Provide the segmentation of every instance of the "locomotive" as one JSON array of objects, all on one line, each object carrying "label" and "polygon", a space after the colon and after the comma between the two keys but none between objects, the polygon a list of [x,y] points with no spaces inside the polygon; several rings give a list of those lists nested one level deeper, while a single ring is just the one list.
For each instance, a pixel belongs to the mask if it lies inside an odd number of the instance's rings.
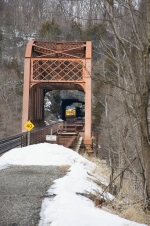
[{"label": "locomotive", "polygon": [[77,118],[75,117],[79,118],[83,118],[85,115],[85,111],[84,106],[80,107],[77,107],[73,105],[69,105],[71,106],[66,106],[65,111],[65,117],[66,119],[73,118]]},{"label": "locomotive", "polygon": [[76,116],[76,107],[72,105],[70,106],[66,106],[65,113],[65,117],[68,118],[75,118]]}]

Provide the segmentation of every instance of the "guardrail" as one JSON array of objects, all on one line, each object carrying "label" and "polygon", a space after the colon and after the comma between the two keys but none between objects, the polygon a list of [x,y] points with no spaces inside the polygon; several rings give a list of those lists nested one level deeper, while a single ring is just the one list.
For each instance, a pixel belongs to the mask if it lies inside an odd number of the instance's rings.
[{"label": "guardrail", "polygon": [[21,138],[22,134],[18,134],[18,135],[8,137],[0,140],[0,154],[4,154],[2,153],[9,151],[11,149],[21,145]]},{"label": "guardrail", "polygon": [[[19,147],[24,147],[28,145],[28,132],[26,132],[13,136],[9,136],[11,137],[4,138],[0,140],[0,154],[2,154],[12,149],[12,148]],[[30,131],[30,144],[34,144],[41,143],[45,141],[45,137],[47,134],[51,134],[51,130],[53,133],[53,134],[57,133],[58,130],[62,127],[63,123],[64,122],[58,122],[47,126]]]},{"label": "guardrail", "polygon": [[[45,140],[46,135],[50,135],[51,133],[51,129],[52,131],[52,133],[55,134],[59,131],[63,124],[63,122],[56,122],[58,123],[54,123],[50,125],[43,127],[44,128],[35,129],[31,131],[30,132],[30,144],[32,144],[43,143]],[[25,133],[21,138],[21,146],[23,147],[28,145],[28,133]]]}]

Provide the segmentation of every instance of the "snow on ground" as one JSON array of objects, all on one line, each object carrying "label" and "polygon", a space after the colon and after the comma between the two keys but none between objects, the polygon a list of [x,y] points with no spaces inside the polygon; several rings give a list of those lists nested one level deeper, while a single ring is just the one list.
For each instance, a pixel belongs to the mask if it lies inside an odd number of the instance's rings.
[{"label": "snow on ground", "polygon": [[[101,194],[103,190],[95,184],[92,180],[92,174],[93,170],[96,166],[95,164],[87,160],[72,150],[58,145],[45,143],[43,144],[31,145],[27,147],[21,148],[16,148],[4,154],[0,159],[0,170],[4,169],[12,165],[46,165],[44,166],[53,165],[59,166],[66,165],[70,165],[70,168],[66,175],[62,178],[55,180],[54,185],[49,188],[48,193],[50,195],[57,195],[52,198],[45,198],[43,201],[40,214],[41,218],[39,226],[103,226],[144,226],[144,224],[140,224],[124,219],[100,209],[95,207],[93,202],[81,194],[88,192],[89,193],[95,193],[95,191]],[[111,199],[115,198],[110,194],[104,194],[106,199]],[[103,184],[105,181],[101,175],[100,179]]]}]

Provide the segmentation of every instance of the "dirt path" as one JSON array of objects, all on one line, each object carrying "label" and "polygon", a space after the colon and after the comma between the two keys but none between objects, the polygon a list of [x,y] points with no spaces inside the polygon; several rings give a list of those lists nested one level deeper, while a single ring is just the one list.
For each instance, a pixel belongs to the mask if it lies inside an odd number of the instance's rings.
[{"label": "dirt path", "polygon": [[64,172],[62,171],[60,167],[52,166],[11,166],[11,167],[0,171],[0,226],[37,226],[40,218],[39,212],[40,213],[42,201],[47,196],[47,192],[48,188],[52,185],[54,180],[63,176],[64,176]]}]

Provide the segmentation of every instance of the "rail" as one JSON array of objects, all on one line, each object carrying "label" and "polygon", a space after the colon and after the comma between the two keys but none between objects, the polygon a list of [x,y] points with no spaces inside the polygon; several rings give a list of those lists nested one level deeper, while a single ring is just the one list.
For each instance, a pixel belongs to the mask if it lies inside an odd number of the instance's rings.
[{"label": "rail", "polygon": [[[24,132],[17,135],[8,137],[6,138],[0,139],[0,155],[12,149],[12,148],[19,147],[24,147],[28,145],[28,132]],[[40,128],[35,129],[30,132],[30,144],[34,144],[41,143],[45,141],[45,135],[51,133],[51,129],[52,129],[54,134],[59,130],[63,123],[64,122],[59,122]]]}]

